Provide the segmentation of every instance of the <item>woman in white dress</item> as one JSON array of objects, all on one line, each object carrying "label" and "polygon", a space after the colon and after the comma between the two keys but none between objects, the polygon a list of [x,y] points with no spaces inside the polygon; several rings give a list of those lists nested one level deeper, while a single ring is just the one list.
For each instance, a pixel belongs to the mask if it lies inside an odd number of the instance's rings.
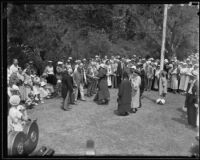
[{"label": "woman in white dress", "polygon": [[184,92],[185,84],[186,76],[187,68],[187,64],[185,63],[183,63],[180,69],[180,81],[179,90],[182,92]]},{"label": "woman in white dress", "polygon": [[178,79],[177,75],[178,77],[177,72],[177,66],[178,68],[177,64],[174,64],[174,67],[171,73],[171,88],[174,94],[176,94],[176,93],[178,89]]},{"label": "woman in white dress", "polygon": [[188,85],[191,74],[192,69],[193,70],[192,66],[194,66],[190,63],[189,65],[188,63],[188,67],[186,69],[185,81],[184,90],[186,92]]},{"label": "woman in white dress", "polygon": [[108,87],[111,88],[112,86],[112,82],[111,78],[112,72],[111,64],[110,60],[108,60],[106,61],[107,69],[107,77]]},{"label": "woman in white dress", "polygon": [[139,108],[140,104],[139,100],[140,98],[140,91],[141,79],[139,75],[134,72],[135,69],[136,71],[136,67],[134,66],[132,66],[131,68],[131,72],[133,73],[131,73],[129,78],[131,82],[132,90],[132,96],[131,109],[131,113],[135,113],[137,112],[137,108]]}]

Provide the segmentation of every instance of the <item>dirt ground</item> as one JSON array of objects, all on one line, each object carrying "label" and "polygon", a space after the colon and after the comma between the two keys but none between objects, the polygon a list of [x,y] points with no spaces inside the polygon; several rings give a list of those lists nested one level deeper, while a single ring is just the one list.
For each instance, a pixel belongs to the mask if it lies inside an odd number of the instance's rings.
[{"label": "dirt ground", "polygon": [[47,100],[42,104],[28,111],[30,117],[34,119],[37,118],[39,127],[39,141],[36,150],[43,146],[43,145],[48,146],[54,149],[56,155],[85,155],[86,147],[86,141],[92,138],[95,142],[96,155],[139,155],[162,156],[190,156],[190,148],[195,141],[196,129],[189,127],[187,124],[186,114],[180,109],[183,106],[185,97],[181,95],[168,93],[166,103],[165,105],[158,105],[154,103],[159,93],[154,91],[144,93],[144,97],[142,100],[142,106],[136,114],[131,114],[128,116],[122,117],[114,115],[114,111],[118,107],[116,102],[118,90],[114,89],[110,89],[111,99],[109,105],[101,106],[96,105],[93,101],[93,97],[87,98],[87,102],[80,101],[78,105],[73,105],[72,111],[65,111],[61,110],[62,99],[58,98]]}]

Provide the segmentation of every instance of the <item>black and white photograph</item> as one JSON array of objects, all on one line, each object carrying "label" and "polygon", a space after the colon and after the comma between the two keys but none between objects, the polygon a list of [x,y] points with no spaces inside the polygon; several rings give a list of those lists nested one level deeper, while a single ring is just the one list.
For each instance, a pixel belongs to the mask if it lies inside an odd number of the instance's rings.
[{"label": "black and white photograph", "polygon": [[197,1],[180,4],[154,4],[150,0],[148,4],[120,4],[76,3],[72,4],[64,3],[19,3],[6,2],[2,18],[6,26],[6,33],[3,42],[7,49],[1,54],[5,56],[4,61],[5,81],[3,85],[5,89],[2,122],[7,128],[1,132],[7,135],[3,140],[6,145],[2,148],[8,153],[2,157],[28,157],[86,156],[133,156],[146,157],[153,156],[162,157],[175,156],[199,158],[199,2]]}]

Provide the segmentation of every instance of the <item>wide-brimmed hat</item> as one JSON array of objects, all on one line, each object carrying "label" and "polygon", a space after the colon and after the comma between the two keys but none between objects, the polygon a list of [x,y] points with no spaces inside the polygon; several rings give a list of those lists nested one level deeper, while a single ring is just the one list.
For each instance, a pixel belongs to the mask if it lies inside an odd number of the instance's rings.
[{"label": "wide-brimmed hat", "polygon": [[17,95],[12,95],[9,100],[9,103],[12,105],[19,105],[20,101],[20,97]]},{"label": "wide-brimmed hat", "polygon": [[137,66],[133,65],[132,64],[131,69],[135,69],[136,71],[136,67]]},{"label": "wide-brimmed hat", "polygon": [[49,60],[48,63],[52,63],[54,61]]},{"label": "wide-brimmed hat", "polygon": [[25,110],[25,107],[22,105],[18,105],[17,108],[17,110],[21,111]]},{"label": "wide-brimmed hat", "polygon": [[101,62],[100,67],[105,68],[106,68],[106,66],[103,62],[102,64]]},{"label": "wide-brimmed hat", "polygon": [[46,85],[47,84],[43,81],[42,80],[41,85],[42,87]]},{"label": "wide-brimmed hat", "polygon": [[13,90],[19,91],[19,87],[17,85],[13,85],[12,87],[12,91]]},{"label": "wide-brimmed hat", "polygon": [[64,63],[60,61],[57,62],[58,65],[62,65]]}]

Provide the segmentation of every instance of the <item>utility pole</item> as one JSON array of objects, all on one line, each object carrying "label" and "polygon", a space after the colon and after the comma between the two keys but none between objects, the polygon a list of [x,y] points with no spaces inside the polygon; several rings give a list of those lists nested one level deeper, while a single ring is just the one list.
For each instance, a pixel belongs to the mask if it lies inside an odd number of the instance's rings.
[{"label": "utility pole", "polygon": [[166,33],[167,18],[168,4],[165,4],[164,7],[164,13],[163,28],[162,43],[161,54],[160,65],[160,69],[163,70],[164,64],[164,57],[165,47]]}]

